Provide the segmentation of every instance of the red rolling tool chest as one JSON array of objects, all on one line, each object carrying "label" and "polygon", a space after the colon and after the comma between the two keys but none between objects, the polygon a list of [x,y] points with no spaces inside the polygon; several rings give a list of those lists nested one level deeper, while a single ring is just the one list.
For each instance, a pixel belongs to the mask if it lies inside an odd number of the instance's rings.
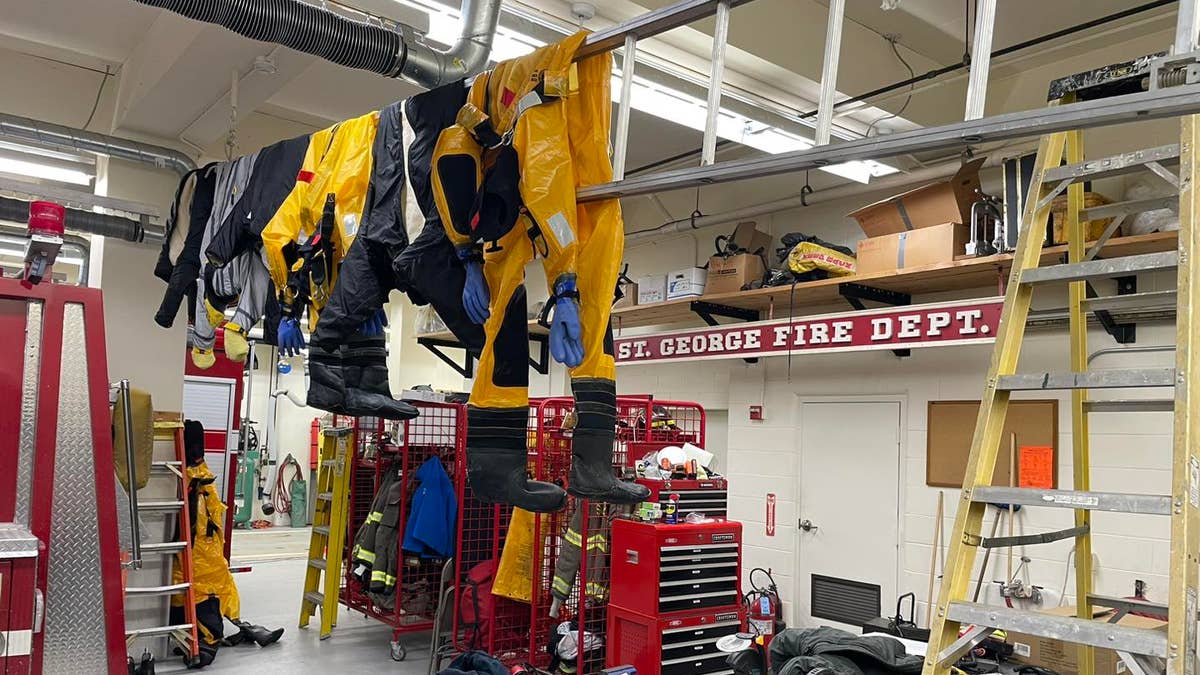
[{"label": "red rolling tool chest", "polygon": [[679,494],[677,515],[680,520],[686,518],[690,513],[697,512],[711,518],[723,518],[727,516],[728,510],[727,481],[723,478],[713,478],[701,480],[691,479],[656,480],[640,478],[635,482],[648,488],[651,494],[647,501],[663,503],[669,494]]},{"label": "red rolling tool chest", "polygon": [[704,675],[729,673],[725,655],[715,648],[719,637],[740,631],[745,620],[741,599],[741,524],[733,521],[717,521],[694,524],[654,524],[618,519],[612,526],[607,666],[633,663],[641,675]]}]

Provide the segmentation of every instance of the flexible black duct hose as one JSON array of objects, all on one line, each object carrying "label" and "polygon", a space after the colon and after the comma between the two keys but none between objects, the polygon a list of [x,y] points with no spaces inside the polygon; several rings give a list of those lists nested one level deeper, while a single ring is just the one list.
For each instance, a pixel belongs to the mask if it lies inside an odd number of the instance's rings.
[{"label": "flexible black duct hose", "polygon": [[[145,235],[144,229],[139,221],[123,217],[70,208],[66,208],[65,229],[82,232],[134,242],[141,242]],[[27,222],[29,217],[29,202],[0,196],[0,221],[8,221],[22,224]]]},{"label": "flexible black duct hose", "polygon": [[142,4],[166,9],[192,19],[222,26],[247,38],[286,46],[349,67],[394,77],[399,73],[406,56],[406,46],[400,33],[387,28],[360,22],[296,0],[136,0]]}]

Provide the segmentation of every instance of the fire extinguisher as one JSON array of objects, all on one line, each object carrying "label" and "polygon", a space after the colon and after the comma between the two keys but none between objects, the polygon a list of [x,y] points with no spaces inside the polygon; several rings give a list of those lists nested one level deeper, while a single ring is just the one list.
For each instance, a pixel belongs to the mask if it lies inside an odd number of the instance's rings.
[{"label": "fire extinguisher", "polygon": [[[744,603],[747,609],[750,632],[760,637],[764,651],[774,636],[786,628],[782,612],[782,605],[780,601],[776,584],[769,569],[755,568],[750,571],[749,582],[752,590],[745,594]],[[756,573],[766,577],[767,583],[762,585],[756,583]]]}]

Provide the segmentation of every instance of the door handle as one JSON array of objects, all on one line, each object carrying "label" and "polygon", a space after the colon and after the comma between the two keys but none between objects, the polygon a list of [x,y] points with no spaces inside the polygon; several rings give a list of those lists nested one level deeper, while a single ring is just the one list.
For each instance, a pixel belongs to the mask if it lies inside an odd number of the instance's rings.
[{"label": "door handle", "polygon": [[813,524],[811,520],[805,519],[800,521],[798,526],[802,531],[807,532],[814,532],[820,528]]}]

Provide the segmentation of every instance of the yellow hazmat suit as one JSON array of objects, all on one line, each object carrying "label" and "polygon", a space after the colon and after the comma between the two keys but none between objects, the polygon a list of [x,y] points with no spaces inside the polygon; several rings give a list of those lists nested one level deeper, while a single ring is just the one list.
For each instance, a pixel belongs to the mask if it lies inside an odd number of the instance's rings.
[{"label": "yellow hazmat suit", "polygon": [[[198,605],[211,598],[217,599],[221,616],[236,622],[240,617],[240,602],[237,588],[224,555],[225,535],[223,528],[226,506],[221,500],[214,484],[215,478],[204,461],[186,469],[192,489],[196,496],[194,504],[192,541],[193,587],[195,600]],[[201,617],[198,627],[202,643],[213,644],[220,640]],[[172,584],[179,584],[185,581],[181,563],[181,553],[174,557]],[[172,595],[172,606],[183,607],[185,595]]]},{"label": "yellow hazmat suit", "polygon": [[[297,257],[298,246],[313,237],[328,196],[335,195],[336,205],[330,274],[319,284],[314,284],[309,295],[309,328],[315,329],[319,312],[324,306],[336,281],[337,263],[345,256],[359,229],[372,172],[372,148],[379,118],[377,111],[341,123],[313,134],[294,188],[262,231],[264,259],[276,288],[287,289],[289,276],[303,262]],[[287,291],[281,290],[286,306],[295,300]]]},{"label": "yellow hazmat suit", "polygon": [[507,502],[535,512],[555,511],[565,505],[565,493],[553,485],[525,481],[525,431],[528,401],[528,336],[524,277],[526,264],[539,254],[551,290],[566,282],[577,287],[583,361],[570,371],[580,419],[575,435],[570,491],[578,496],[615,502],[635,502],[645,498],[644,491],[615,482],[611,465],[615,419],[615,367],[611,345],[610,312],[623,253],[623,224],[617,199],[576,204],[576,187],[611,181],[608,145],[611,110],[611,55],[603,54],[572,63],[587,34],[580,33],[500,65],[475,80],[455,125],[442,132],[434,152],[434,197],[448,235],[464,259],[480,258],[470,250],[482,243],[483,270],[490,293],[491,314],[484,324],[486,339],[468,406],[468,455],[471,486],[483,500]]}]

